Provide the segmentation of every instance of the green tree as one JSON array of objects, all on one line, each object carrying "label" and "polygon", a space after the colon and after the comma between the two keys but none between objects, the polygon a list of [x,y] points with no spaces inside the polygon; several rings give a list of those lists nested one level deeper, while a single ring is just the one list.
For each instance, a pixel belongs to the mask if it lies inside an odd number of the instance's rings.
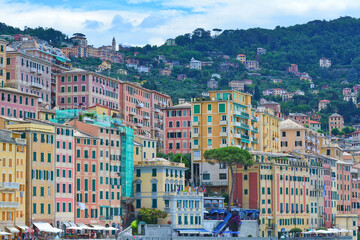
[{"label": "green tree", "polygon": [[338,136],[340,134],[340,130],[338,128],[334,128],[331,130],[331,134],[335,136]]},{"label": "green tree", "polygon": [[343,131],[345,135],[348,135],[356,131],[355,128],[346,126],[346,128],[345,126],[342,130],[342,133]]},{"label": "green tree", "polygon": [[167,213],[159,210],[155,209],[142,208],[139,212],[138,215],[138,219],[139,221],[143,221],[148,224],[156,224],[158,219],[159,218],[163,218],[167,217]]},{"label": "green tree", "polygon": [[233,200],[233,196],[235,185],[234,167],[238,165],[250,166],[254,164],[250,153],[246,150],[236,147],[230,146],[216,149],[206,150],[203,155],[208,162],[213,165],[216,163],[220,163],[226,165],[230,169],[232,184],[229,196],[228,212],[231,210],[231,204]]}]

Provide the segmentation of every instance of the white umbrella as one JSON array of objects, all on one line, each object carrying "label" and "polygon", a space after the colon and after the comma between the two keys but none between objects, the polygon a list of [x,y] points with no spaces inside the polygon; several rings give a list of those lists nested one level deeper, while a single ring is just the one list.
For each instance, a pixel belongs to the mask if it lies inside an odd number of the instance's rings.
[{"label": "white umbrella", "polygon": [[73,230],[81,230],[84,228],[80,227],[72,226],[70,227],[69,227],[66,229]]},{"label": "white umbrella", "polygon": [[0,230],[0,236],[6,235],[10,235],[12,234],[5,232],[1,232]]},{"label": "white umbrella", "polygon": [[328,232],[333,233],[337,233],[341,232],[337,229],[331,228],[327,230]]},{"label": "white umbrella", "polygon": [[328,234],[331,232],[324,230],[318,230],[314,233],[321,234]]},{"label": "white umbrella", "polygon": [[109,231],[118,230],[120,229],[112,227],[108,227],[104,230]]},{"label": "white umbrella", "polygon": [[351,230],[341,229],[340,228],[339,232],[351,232]]}]

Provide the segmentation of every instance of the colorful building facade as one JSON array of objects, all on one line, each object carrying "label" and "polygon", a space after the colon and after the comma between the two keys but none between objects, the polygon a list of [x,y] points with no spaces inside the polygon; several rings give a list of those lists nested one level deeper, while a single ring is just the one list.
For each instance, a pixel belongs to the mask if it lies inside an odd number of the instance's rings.
[{"label": "colorful building facade", "polygon": [[191,152],[191,104],[187,103],[183,103],[178,105],[170,107],[164,109],[165,115],[165,140],[164,153],[166,154],[171,152],[175,154],[177,153],[181,153],[183,154]]},{"label": "colorful building facade", "polygon": [[218,164],[213,166],[206,161],[203,156],[204,152],[209,149],[218,148],[228,146],[236,146],[247,150],[257,149],[258,139],[257,135],[258,131],[256,124],[258,120],[255,116],[255,111],[251,106],[251,95],[234,90],[226,91],[210,91],[210,100],[198,101],[191,102],[192,130],[191,135],[192,143],[192,178],[195,185],[200,186],[206,185],[213,192],[223,193],[227,192],[228,180],[228,170],[225,166]]}]

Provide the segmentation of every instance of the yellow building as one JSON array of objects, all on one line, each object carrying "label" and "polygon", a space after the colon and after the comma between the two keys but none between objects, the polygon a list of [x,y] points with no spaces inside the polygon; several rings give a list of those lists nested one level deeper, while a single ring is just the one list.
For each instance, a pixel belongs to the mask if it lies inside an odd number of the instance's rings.
[{"label": "yellow building", "polygon": [[157,141],[154,139],[149,138],[142,136],[134,136],[134,141],[135,139],[134,146],[134,161],[145,161],[151,159],[156,158],[157,153],[157,149],[156,147]]},{"label": "yellow building", "polygon": [[227,192],[228,180],[228,169],[224,166],[220,164],[215,165],[211,165],[204,159],[203,155],[206,150],[228,146],[235,146],[249,150],[257,149],[258,139],[258,129],[256,126],[257,119],[255,116],[255,111],[251,105],[251,95],[235,90],[210,91],[210,100],[198,100],[191,102],[192,128],[191,132],[192,170],[192,178],[196,186],[201,186],[206,185],[208,189],[214,192],[223,193]]},{"label": "yellow building", "polygon": [[8,42],[2,39],[0,39],[0,87],[2,87],[5,85],[6,69],[5,71],[6,63],[6,46],[8,43]]},{"label": "yellow building", "polygon": [[281,120],[274,115],[274,111],[272,109],[259,107],[256,112],[256,116],[258,117],[259,121],[257,125],[259,132],[259,143],[256,150],[267,152],[271,152],[276,153],[281,151],[280,140],[280,126]]},{"label": "yellow building", "polygon": [[185,164],[181,163],[171,162],[165,159],[159,158],[152,159],[134,163],[134,171],[135,199],[136,197],[135,206],[135,211],[138,211],[142,208],[155,208],[160,210],[164,210],[165,204],[163,196],[169,193],[183,190],[185,185]]},{"label": "yellow building", "polygon": [[49,121],[50,119],[54,119],[55,117],[55,110],[52,109],[50,110],[43,108],[39,108],[38,113],[38,119],[40,120],[44,120]]},{"label": "yellow building", "polygon": [[16,226],[23,226],[25,223],[25,193],[26,175],[25,171],[26,167],[26,139],[21,139],[19,134],[6,130],[0,130],[0,173],[1,171],[0,190],[1,197],[0,202],[0,229],[4,231],[7,226],[9,231]]},{"label": "yellow building", "polygon": [[104,61],[103,60],[102,65],[101,63],[98,67],[99,70],[103,71],[104,70],[111,69],[111,63]]},{"label": "yellow building", "polygon": [[31,120],[27,120],[22,123],[5,126],[10,130],[21,133],[24,138],[25,136],[28,147],[26,154],[26,183],[27,183],[25,192],[26,206],[26,210],[25,214],[26,220],[26,225],[30,226],[34,222],[45,222],[54,224],[54,167],[54,163],[53,159],[54,155],[54,127],[41,121]]},{"label": "yellow building", "polygon": [[117,111],[115,111],[108,107],[97,104],[92,106],[86,109],[88,112],[97,114],[99,116],[106,115],[110,116],[119,115],[119,112]]},{"label": "yellow building", "polygon": [[260,237],[277,237],[288,232],[294,228],[299,228],[305,231],[309,226],[309,175],[307,162],[302,160],[301,157],[289,154],[275,153],[267,153],[253,150],[252,154],[254,161],[254,165],[246,168],[239,165],[235,172],[235,188],[233,202],[242,208],[249,209],[260,209],[259,220]]}]

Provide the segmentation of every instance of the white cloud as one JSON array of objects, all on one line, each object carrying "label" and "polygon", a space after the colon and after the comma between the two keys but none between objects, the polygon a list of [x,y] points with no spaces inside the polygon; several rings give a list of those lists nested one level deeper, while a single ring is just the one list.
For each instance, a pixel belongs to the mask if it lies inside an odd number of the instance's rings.
[{"label": "white cloud", "polygon": [[[69,8],[69,2],[63,6],[51,7],[27,2],[14,4],[4,0],[0,0],[2,11],[0,21],[10,25],[22,28],[25,26],[34,27],[40,26],[45,27],[52,27],[70,35],[75,32],[82,32],[88,36],[88,42],[97,46],[110,43],[113,36],[120,43],[143,45],[147,43],[161,45],[167,38],[190,32],[198,27],[209,29],[217,28],[226,29],[257,27],[271,28],[280,25],[285,26],[296,23],[302,23],[316,19],[331,19],[360,10],[360,0],[271,0],[255,0],[251,1],[237,0],[127,0],[134,7],[129,10],[93,10],[73,9]],[[156,3],[156,7],[141,9],[141,3],[149,4],[152,2]],[[162,9],[155,9],[160,5]]]}]

